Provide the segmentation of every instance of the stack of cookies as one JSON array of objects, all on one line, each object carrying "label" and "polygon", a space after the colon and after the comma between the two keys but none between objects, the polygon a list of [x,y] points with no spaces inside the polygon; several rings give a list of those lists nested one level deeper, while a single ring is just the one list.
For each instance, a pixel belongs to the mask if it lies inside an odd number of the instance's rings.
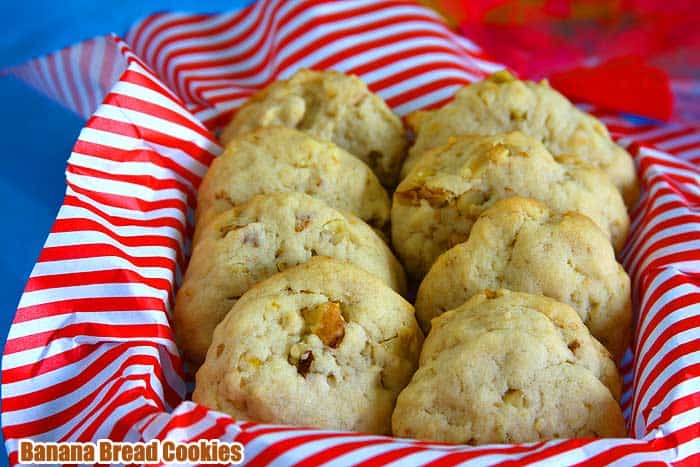
[{"label": "stack of cookies", "polygon": [[[579,110],[545,83],[521,82],[504,71],[459,91],[453,101],[437,110],[416,112],[406,119],[416,138],[405,159],[408,143],[401,120],[356,77],[334,72],[300,71],[288,80],[273,83],[246,102],[220,136],[226,150],[211,166],[200,187],[191,260],[176,298],[174,330],[185,358],[199,368],[193,400],[241,419],[350,430],[468,444],[536,441],[555,438],[624,436],[625,428],[618,401],[622,387],[615,363],[627,347],[631,332],[630,281],[615,257],[625,242],[629,228],[628,208],[636,201],[638,189],[632,158],[611,140],[603,124]],[[415,309],[404,297],[413,289]],[[386,191],[395,189],[392,203]]]},{"label": "stack of cookies", "polygon": [[526,442],[556,438],[625,436],[624,420],[619,406],[620,380],[614,361],[620,358],[627,347],[631,332],[630,280],[614,255],[624,246],[629,228],[628,208],[636,201],[638,189],[632,158],[612,141],[603,125],[543,83],[522,82],[501,71],[486,80],[461,89],[452,102],[437,110],[416,112],[407,119],[417,138],[402,169],[403,179],[392,196],[392,242],[412,279],[420,282],[415,304],[418,320],[427,335],[416,374],[398,398],[392,421],[394,435],[467,444]]},{"label": "stack of cookies", "polygon": [[415,372],[423,337],[410,303],[405,300],[406,280],[403,268],[387,244],[391,204],[385,186],[395,185],[408,142],[401,120],[357,78],[338,73],[302,70],[286,81],[275,82],[248,100],[221,135],[225,152],[213,162],[199,189],[192,254],[174,309],[176,338],[187,360],[199,368],[193,400],[242,419],[389,434],[396,398]]}]

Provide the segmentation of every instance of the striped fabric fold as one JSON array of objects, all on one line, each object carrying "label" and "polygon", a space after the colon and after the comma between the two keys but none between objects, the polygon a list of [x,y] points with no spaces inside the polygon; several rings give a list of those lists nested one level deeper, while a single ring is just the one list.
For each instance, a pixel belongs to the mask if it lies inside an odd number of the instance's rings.
[{"label": "striped fabric fold", "polygon": [[172,299],[187,258],[196,190],[209,164],[221,151],[213,133],[249,95],[274,79],[288,76],[300,67],[331,68],[358,74],[400,114],[445,103],[458,88],[503,67],[484,56],[476,45],[450,31],[434,13],[407,1],[259,1],[242,11],[221,15],[156,14],[133,26],[124,40],[106,35],[30,62],[10,71],[88,120],[67,162],[65,199],[21,299],[2,360],[2,428],[11,463],[17,465],[19,439],[89,441],[104,438],[129,441],[218,439],[243,443],[249,464],[314,465],[330,462],[372,465],[404,462],[441,465],[462,463],[630,465],[649,461],[697,466],[700,456],[700,129],[691,125],[658,125],[587,107],[607,124],[613,136],[635,156],[644,193],[633,213],[632,233],[621,258],[632,279],[635,309],[635,337],[622,365],[625,387],[622,401],[630,438],[561,440],[523,445],[455,446],[369,435],[237,421],[186,400],[187,381],[170,326]]},{"label": "striped fabric fold", "polygon": [[6,70],[0,70],[0,74],[13,74],[42,94],[59,103],[85,119],[89,118],[124,70],[126,65],[126,58],[109,34],[77,44]]}]

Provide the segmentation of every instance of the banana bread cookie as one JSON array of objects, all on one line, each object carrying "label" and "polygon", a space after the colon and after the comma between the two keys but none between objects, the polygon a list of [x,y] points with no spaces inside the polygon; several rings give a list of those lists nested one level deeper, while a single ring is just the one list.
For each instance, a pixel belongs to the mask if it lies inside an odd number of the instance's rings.
[{"label": "banana bread cookie", "polygon": [[480,216],[473,226],[468,240],[452,248],[440,256],[419,287],[415,308],[418,320],[426,333],[430,327],[430,320],[444,312],[459,306],[472,296],[484,290],[505,288],[515,291],[544,295],[568,304],[575,309],[592,334],[619,360],[630,341],[632,320],[629,276],[617,261],[613,250],[604,234],[587,217],[571,212],[557,215],[540,202],[528,198],[511,197],[497,202]]},{"label": "banana bread cookie", "polygon": [[239,300],[216,330],[205,362],[197,374],[193,400],[211,408],[225,412],[238,419],[384,434],[390,434],[391,416],[397,395],[407,384],[415,370],[423,338],[410,304],[375,277],[348,263],[326,258],[317,257],[304,264],[275,275],[252,288]]},{"label": "banana bread cookie", "polygon": [[629,218],[622,198],[610,181],[597,169],[575,165],[558,163],[539,141],[517,132],[507,134],[490,136],[466,135],[450,139],[448,143],[427,153],[396,189],[392,210],[392,231],[393,243],[407,270],[416,278],[423,277],[439,255],[453,246],[466,240],[473,223],[482,212],[498,200],[518,195],[536,198],[556,212],[574,211],[587,216],[603,230],[618,252],[624,244],[629,228]]},{"label": "banana bread cookie", "polygon": [[219,213],[232,207],[243,203],[255,195],[276,192],[302,192],[324,201],[332,207],[354,214],[379,230],[385,229],[389,217],[390,202],[387,194],[377,178],[367,166],[348,153],[331,143],[321,141],[297,130],[286,128],[270,128],[260,130],[237,137],[231,141],[222,155],[214,160],[198,190],[197,225],[204,225]]},{"label": "banana bread cookie", "polygon": [[225,211],[201,229],[199,240],[195,246],[182,285],[177,294],[174,313],[176,334],[187,359],[195,363],[202,363],[209,346],[214,329],[240,297],[254,284],[284,269],[306,262],[313,256],[328,256],[348,261],[373,274],[400,294],[405,292],[405,277],[401,266],[385,243],[368,225],[351,215],[338,212],[321,201],[300,193],[278,193],[256,196],[246,203]]},{"label": "banana bread cookie", "polygon": [[500,290],[477,295],[458,308],[447,312],[435,319],[421,353],[419,369],[399,396],[392,419],[393,433],[398,436],[464,444],[519,443],[561,438],[592,437],[617,437],[625,435],[624,419],[616,399],[620,390],[620,378],[608,352],[590,335],[574,310],[568,306],[545,297]]},{"label": "banana bread cookie", "polygon": [[599,120],[575,107],[562,95],[550,87],[546,81],[538,83],[517,80],[509,72],[501,71],[496,73],[486,80],[469,85],[457,92],[454,100],[439,109],[431,111],[417,111],[407,117],[407,122],[416,134],[416,142],[411,149],[402,169],[402,178],[406,175],[426,151],[446,143],[449,137],[462,134],[495,134],[518,130],[542,142],[555,157],[565,155],[573,157],[579,162],[594,166],[605,172],[622,194],[627,206],[631,207],[637,199],[639,190],[634,163],[630,155],[621,147],[612,141],[606,128]]},{"label": "banana bread cookie", "polygon": [[407,143],[406,133],[400,120],[379,96],[371,92],[360,78],[334,71],[317,71],[302,69],[295,73],[290,79],[274,82],[250,98],[237,112],[220,137],[225,145],[236,136],[262,127],[281,126],[295,128],[327,141],[331,141],[368,164],[386,186],[394,186],[405,154]]}]

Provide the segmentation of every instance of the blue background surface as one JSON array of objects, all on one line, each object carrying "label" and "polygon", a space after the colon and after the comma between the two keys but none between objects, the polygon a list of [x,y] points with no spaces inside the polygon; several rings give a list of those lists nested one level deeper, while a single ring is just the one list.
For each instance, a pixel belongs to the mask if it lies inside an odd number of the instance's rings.
[{"label": "blue background surface", "polygon": [[[3,145],[3,159],[0,171],[0,211],[4,216],[0,233],[0,275],[3,279],[3,285],[0,289],[0,348],[4,348],[8,330],[27,278],[51,227],[65,190],[64,169],[73,144],[84,122],[81,118],[42,96],[13,77],[0,77],[0,102],[4,110],[0,122],[0,134]],[[66,0],[59,2],[44,0],[0,1],[0,31],[4,32],[0,47],[0,69],[11,66],[89,38],[113,32],[123,34],[137,20],[156,11],[173,10],[205,13],[235,10],[250,3],[252,0],[151,0],[147,2],[132,0],[115,1],[93,0]],[[0,466],[7,462],[3,441],[0,456]]]}]

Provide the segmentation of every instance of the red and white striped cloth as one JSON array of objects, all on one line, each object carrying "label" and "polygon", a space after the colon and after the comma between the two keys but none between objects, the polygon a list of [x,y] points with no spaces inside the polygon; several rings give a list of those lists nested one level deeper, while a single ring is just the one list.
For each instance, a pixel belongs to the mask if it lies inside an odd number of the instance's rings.
[{"label": "red and white striped cloth", "polygon": [[562,440],[524,445],[470,447],[441,445],[386,437],[240,422],[182,399],[187,394],[184,372],[169,323],[174,289],[184,264],[190,228],[188,221],[200,179],[220,149],[212,133],[246,97],[273,79],[288,76],[301,66],[336,69],[358,74],[400,114],[443,103],[460,87],[501,67],[483,56],[476,45],[452,33],[432,12],[407,1],[283,2],[264,0],[234,14],[210,15],[158,14],[134,26],[125,42],[110,35],[38,59],[13,71],[32,85],[89,118],[68,161],[66,197],[22,297],[2,360],[2,428],[11,462],[16,465],[18,440],[24,438],[46,441],[128,440],[217,438],[242,442],[250,464],[319,464],[328,462],[370,464],[409,463],[616,464],[655,462],[697,465],[700,461],[700,130],[696,127],[637,125],[618,115],[600,114],[613,133],[635,155],[645,193],[633,215],[633,231],[624,253],[624,263],[633,280],[636,316],[636,336],[623,364],[626,390],[623,399],[630,439]]}]

